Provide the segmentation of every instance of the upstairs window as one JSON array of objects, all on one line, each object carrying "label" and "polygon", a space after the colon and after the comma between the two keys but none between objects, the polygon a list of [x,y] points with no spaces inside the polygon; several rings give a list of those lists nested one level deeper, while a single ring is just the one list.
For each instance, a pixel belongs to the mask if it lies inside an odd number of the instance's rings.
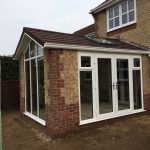
[{"label": "upstairs window", "polygon": [[111,29],[115,27],[118,27],[120,25],[119,18],[119,6],[114,7],[116,8],[111,8],[109,11],[109,29]]},{"label": "upstairs window", "polygon": [[126,1],[109,9],[108,8],[107,15],[107,32],[112,31],[119,28],[124,27],[128,25],[132,24],[136,22],[136,0],[129,0],[127,1]]}]

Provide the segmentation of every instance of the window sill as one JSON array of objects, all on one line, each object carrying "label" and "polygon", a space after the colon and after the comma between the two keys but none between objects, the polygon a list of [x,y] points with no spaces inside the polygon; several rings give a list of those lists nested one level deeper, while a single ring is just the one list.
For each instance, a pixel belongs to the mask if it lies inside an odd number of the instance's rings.
[{"label": "window sill", "polygon": [[123,25],[110,29],[107,29],[107,33],[118,30],[119,29],[124,28],[137,23],[137,21],[135,20],[129,23],[127,23]]},{"label": "window sill", "polygon": [[39,123],[44,126],[46,125],[46,122],[42,119],[39,118],[28,112],[26,112],[23,114],[29,117]]}]

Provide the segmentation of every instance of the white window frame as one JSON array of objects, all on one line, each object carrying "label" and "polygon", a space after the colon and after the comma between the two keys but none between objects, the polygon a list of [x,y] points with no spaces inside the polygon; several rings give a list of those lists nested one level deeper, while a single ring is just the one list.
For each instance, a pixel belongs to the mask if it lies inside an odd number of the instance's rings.
[{"label": "white window frame", "polygon": [[[78,79],[79,97],[79,109],[80,121],[79,125],[82,125],[95,122],[118,117],[129,115],[142,112],[144,111],[143,95],[143,91],[142,64],[142,59],[141,55],[137,55],[115,54],[109,54],[93,52],[78,52]],[[115,59],[112,62],[112,66],[116,66],[116,60],[120,58],[123,59],[128,59],[129,65],[129,81],[130,79],[129,86],[129,91],[132,93],[128,96],[130,96],[130,109],[125,110],[121,110],[119,111],[118,108],[116,104],[113,104],[113,108],[118,111],[113,111],[112,113],[100,114],[99,115],[99,110],[98,91],[98,81],[97,73],[98,75],[97,64],[97,58],[112,58],[112,60]],[[88,70],[92,70],[92,80],[93,98],[93,118],[85,120],[83,120],[81,118],[81,109],[80,90],[80,71],[90,71]],[[141,95],[142,107],[143,108],[134,110],[133,84],[133,74],[132,74],[135,69],[137,69],[141,71]],[[81,56],[91,56],[92,68],[81,67]],[[134,58],[139,58],[140,60],[140,67],[136,68],[134,67],[134,63],[133,62]],[[112,82],[117,81],[116,69],[112,75]],[[112,96],[114,98],[117,93],[115,92]],[[115,100],[113,99],[113,102],[117,103],[117,99]],[[113,69],[115,67],[113,67],[111,68]]]},{"label": "white window frame", "polygon": [[[127,14],[130,14],[128,13],[134,10],[134,20],[130,22],[129,21],[129,15],[127,15],[127,23],[123,24],[122,23],[122,4],[126,3],[127,1],[127,5],[129,0],[127,0],[123,2],[118,5],[115,5],[115,6],[108,9],[107,9],[106,13],[107,21],[107,32],[110,32],[116,30],[120,28],[122,28],[135,23],[137,22],[137,11],[136,4],[136,0],[134,0],[134,9],[129,11],[130,10],[127,10]],[[119,26],[111,28],[110,30],[109,25],[109,19],[110,21],[112,18],[110,19],[109,18],[109,10],[112,9],[113,9],[113,12],[115,7],[116,7],[119,6]],[[117,18],[113,16],[113,19],[115,18]]]},{"label": "white window frame", "polygon": [[[38,66],[37,68],[38,61],[37,63],[38,58],[44,57],[44,54],[42,54],[38,55],[37,48],[38,46],[42,48],[44,48],[41,45],[36,42],[32,40],[30,40],[30,41],[26,48],[24,52],[24,69],[25,85],[25,110],[24,114],[29,117],[36,121],[45,126],[46,124],[45,120],[44,120],[40,118],[39,117],[39,97],[38,82]],[[36,88],[37,94],[37,116],[35,116],[32,112],[32,84],[31,77],[32,79],[31,74],[31,61],[34,60],[36,61],[36,76],[37,90]],[[26,74],[25,63],[28,62],[29,62],[30,80],[30,105],[31,113],[27,111],[27,108],[26,105],[27,107],[26,103],[27,105],[26,94]],[[36,53],[36,55],[32,57],[30,55],[30,43],[33,41],[35,43]],[[25,58],[25,55],[28,49],[29,47],[29,58]]]},{"label": "white window frame", "polygon": [[[135,70],[139,70],[140,71],[141,81],[141,100],[142,102],[141,103],[142,107],[141,105],[142,109],[144,109],[144,103],[143,94],[144,96],[143,89],[143,79],[142,81],[143,77],[143,73],[142,70],[143,72],[142,65],[143,67],[142,61],[142,57],[138,56],[134,56],[136,57],[133,57],[132,62],[132,79],[133,77],[133,71]],[[139,67],[135,67],[134,64],[134,59],[136,59],[137,57],[140,61],[140,66]],[[134,106],[133,104],[133,108],[134,110]],[[135,110],[135,111],[139,111],[137,110],[139,109]],[[133,79],[132,80],[133,82]],[[133,102],[134,104],[134,101]]]}]

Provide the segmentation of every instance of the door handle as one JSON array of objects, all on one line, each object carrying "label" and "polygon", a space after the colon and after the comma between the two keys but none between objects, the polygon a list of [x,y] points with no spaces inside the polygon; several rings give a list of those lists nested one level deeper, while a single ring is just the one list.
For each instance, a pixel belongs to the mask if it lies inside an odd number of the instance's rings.
[{"label": "door handle", "polygon": [[114,91],[115,89],[115,83],[113,81],[112,87]]},{"label": "door handle", "polygon": [[117,81],[116,84],[116,90],[118,90],[119,85]]}]

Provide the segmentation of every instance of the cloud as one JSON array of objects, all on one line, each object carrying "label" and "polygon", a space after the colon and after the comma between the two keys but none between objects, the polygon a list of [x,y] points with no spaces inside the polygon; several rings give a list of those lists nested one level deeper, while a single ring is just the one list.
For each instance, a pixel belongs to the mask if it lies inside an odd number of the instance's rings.
[{"label": "cloud", "polygon": [[14,52],[20,37],[22,30],[24,26],[44,29],[57,31],[62,32],[69,32],[71,33],[83,27],[92,23],[93,23],[93,19],[91,15],[89,13],[90,10],[105,0],[78,0],[74,1],[66,0],[31,0],[1,0],[0,11],[0,55],[2,55],[13,54]]}]

